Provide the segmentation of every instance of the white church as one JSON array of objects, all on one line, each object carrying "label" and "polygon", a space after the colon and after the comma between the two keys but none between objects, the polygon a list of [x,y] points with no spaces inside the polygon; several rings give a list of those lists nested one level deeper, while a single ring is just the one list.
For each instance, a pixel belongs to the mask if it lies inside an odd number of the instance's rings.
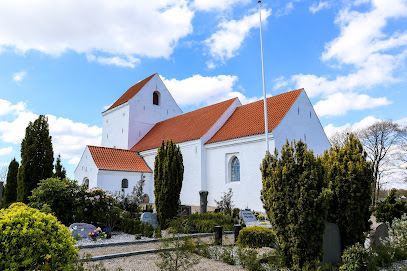
[{"label": "white church", "polygon": [[[200,191],[208,191],[208,206],[216,206],[215,200],[220,200],[221,196],[231,188],[233,192],[233,202],[235,207],[263,211],[260,195],[262,184],[260,165],[265,155],[266,143],[264,130],[264,105],[263,100],[244,105],[236,98],[215,104],[187,113],[183,113],[162,81],[158,74],[153,74],[130,88],[102,114],[103,118],[102,146],[87,146],[75,171],[75,178],[80,183],[114,192],[119,191],[130,193],[141,178],[145,179],[144,192],[149,203],[154,203],[154,160],[162,140],[172,139],[181,149],[184,165],[184,177],[181,194],[181,204],[196,207],[200,205]],[[269,148],[272,153],[276,147],[279,151],[287,140],[303,140],[315,154],[321,154],[331,146],[304,88],[267,98],[269,138]]]}]

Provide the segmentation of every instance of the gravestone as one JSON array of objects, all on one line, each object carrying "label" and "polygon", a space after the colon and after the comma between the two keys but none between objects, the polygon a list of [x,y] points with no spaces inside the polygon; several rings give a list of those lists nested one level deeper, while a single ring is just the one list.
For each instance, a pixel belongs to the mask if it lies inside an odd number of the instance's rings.
[{"label": "gravestone", "polygon": [[385,238],[389,237],[388,229],[386,224],[382,222],[375,224],[373,230],[370,234],[370,243],[372,247],[377,247],[382,244],[383,244],[383,240],[385,240]]},{"label": "gravestone", "polygon": [[94,225],[85,223],[74,223],[69,226],[69,230],[71,231],[71,236],[74,237],[75,237],[78,233],[81,238],[90,238],[89,233],[89,232],[93,232],[97,229]]},{"label": "gravestone", "polygon": [[152,224],[154,228],[156,228],[158,224],[157,215],[154,213],[148,212],[144,212],[141,217],[141,221],[143,222]]},{"label": "gravestone", "polygon": [[253,223],[257,222],[257,220],[253,213],[251,211],[247,210],[241,210],[240,215],[243,220],[246,224],[249,223]]},{"label": "gravestone", "polygon": [[207,206],[208,200],[207,202],[208,191],[201,190],[200,192],[199,190],[200,198],[200,212],[201,214],[205,214],[207,211]]},{"label": "gravestone", "polygon": [[185,218],[187,218],[191,213],[191,206],[181,205],[178,211],[178,217]]},{"label": "gravestone", "polygon": [[340,231],[338,225],[333,223],[327,223],[326,226],[323,238],[323,263],[330,263],[335,264],[341,261],[341,246]]}]

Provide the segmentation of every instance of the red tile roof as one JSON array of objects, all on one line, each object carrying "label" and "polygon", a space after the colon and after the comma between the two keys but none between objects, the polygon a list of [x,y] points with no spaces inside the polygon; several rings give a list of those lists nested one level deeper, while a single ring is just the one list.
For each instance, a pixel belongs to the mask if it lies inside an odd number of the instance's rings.
[{"label": "red tile roof", "polygon": [[168,140],[172,139],[175,143],[180,143],[201,138],[216,122],[222,115],[232,104],[237,98],[234,98],[229,100],[209,106],[187,113],[165,120],[156,124],[131,150],[142,151],[157,148],[161,145],[162,140]]},{"label": "red tile roof", "polygon": [[141,90],[144,86],[155,74],[152,75],[139,82],[131,87],[114,103],[109,107],[106,111],[116,107],[128,101]]},{"label": "red tile roof", "polygon": [[[260,100],[255,102],[238,107],[228,120],[226,122],[210,140],[205,143],[206,144],[237,138],[259,134],[264,134],[264,100]],[[276,128],[288,111],[303,89],[300,89],[274,96],[267,99],[268,125],[269,132]]]},{"label": "red tile roof", "polygon": [[125,171],[148,172],[152,172],[143,159],[137,152],[127,150],[92,146],[88,146],[93,159],[96,165],[100,169],[108,170]]}]

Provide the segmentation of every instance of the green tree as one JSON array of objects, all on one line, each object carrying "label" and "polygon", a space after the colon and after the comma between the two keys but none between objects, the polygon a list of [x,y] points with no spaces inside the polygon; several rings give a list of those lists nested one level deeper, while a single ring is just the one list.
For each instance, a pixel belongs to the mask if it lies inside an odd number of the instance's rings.
[{"label": "green tree", "polygon": [[64,167],[62,166],[61,161],[61,157],[59,154],[56,160],[55,167],[55,169],[54,178],[58,178],[61,179],[61,180],[66,178],[66,171]]},{"label": "green tree", "polygon": [[179,206],[180,194],[182,186],[184,168],[182,154],[179,147],[169,139],[165,145],[163,140],[155,158],[154,169],[154,183],[155,205],[159,224],[162,229],[165,229],[172,218],[176,217]]},{"label": "green tree", "polygon": [[407,212],[407,207],[405,203],[401,201],[396,201],[396,197],[397,189],[392,189],[389,195],[384,202],[377,202],[377,206],[375,209],[374,214],[378,222],[387,222],[391,224],[394,218],[401,218],[401,216]]},{"label": "green tree", "polygon": [[330,192],[326,188],[323,176],[323,168],[321,159],[315,157],[312,151],[307,150],[307,146],[301,141],[290,144],[287,140],[287,144],[282,147],[281,157],[276,150],[274,155],[267,153],[262,163],[261,167],[263,182],[263,188],[261,194],[264,207],[267,213],[280,244],[286,266],[293,270],[301,270],[307,267],[311,267],[320,262],[323,251],[323,236],[325,228]]},{"label": "green tree", "polygon": [[25,136],[21,144],[21,165],[18,172],[17,201],[27,202],[32,190],[36,188],[40,180],[46,179],[52,177],[53,173],[53,155],[52,138],[49,134],[49,128],[47,119],[44,115],[40,115],[34,122],[30,122],[26,129]]},{"label": "green tree", "polygon": [[363,244],[365,238],[363,233],[369,230],[369,224],[370,214],[369,207],[371,203],[371,188],[373,181],[373,173],[371,165],[367,160],[367,156],[360,141],[351,134],[350,134],[344,146],[335,146],[331,148],[329,152],[325,152],[324,160],[325,164],[325,176],[330,189],[333,193],[329,208],[328,217],[328,222],[337,223],[340,229],[341,235],[342,249],[343,249],[358,242]]},{"label": "green tree", "polygon": [[11,203],[16,202],[17,198],[17,176],[19,167],[19,163],[17,162],[15,158],[10,162],[8,169],[7,179],[4,193],[3,202],[5,206]]}]

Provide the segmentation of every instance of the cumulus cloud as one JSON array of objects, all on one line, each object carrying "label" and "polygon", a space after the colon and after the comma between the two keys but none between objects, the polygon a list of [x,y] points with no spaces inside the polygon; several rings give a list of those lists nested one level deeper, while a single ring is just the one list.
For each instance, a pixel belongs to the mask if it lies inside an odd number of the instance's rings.
[{"label": "cumulus cloud", "polygon": [[[326,44],[321,56],[321,60],[340,70],[347,67],[351,72],[331,77],[312,74],[296,74],[287,80],[287,84],[293,84],[297,88],[304,87],[310,96],[325,99],[319,103],[320,112],[324,112],[325,115],[341,115],[350,110],[361,110],[386,105],[390,103],[385,97],[376,98],[370,97],[367,93],[358,94],[379,85],[385,85],[400,81],[395,75],[396,70],[404,65],[407,55],[407,31],[403,29],[397,29],[392,32],[386,27],[389,21],[403,17],[407,17],[407,2],[402,0],[390,0],[385,2],[377,0],[363,1],[370,6],[370,10],[362,12],[355,9],[356,5],[348,6],[340,11],[335,20],[340,29],[339,36]],[[329,104],[333,104],[333,97],[339,97],[335,104],[338,110],[329,111],[324,109]],[[353,98],[363,102],[359,107],[353,102]],[[281,82],[277,82],[275,89],[285,85]],[[366,101],[372,102],[369,107]],[[354,95],[346,95],[351,92]],[[344,110],[339,110],[340,106]]]},{"label": "cumulus cloud", "polygon": [[12,147],[8,147],[6,148],[0,148],[0,156],[4,155],[8,155],[12,153],[13,152],[13,148]]},{"label": "cumulus cloud", "polygon": [[5,115],[12,113],[15,113],[20,112],[25,110],[25,103],[21,102],[18,103],[14,105],[10,102],[9,101],[0,99],[0,116]]},{"label": "cumulus cloud", "polygon": [[327,1],[320,1],[317,5],[316,1],[314,4],[313,2],[313,5],[309,7],[310,12],[314,14],[318,12],[323,9],[328,8],[330,7],[330,3]]},{"label": "cumulus cloud", "polygon": [[15,83],[20,83],[25,78],[26,74],[27,73],[23,71],[21,72],[14,73],[12,79],[13,77],[13,81],[17,82]]},{"label": "cumulus cloud", "polygon": [[[68,159],[70,164],[75,164],[79,160],[86,145],[100,145],[101,141],[102,128],[78,122],[74,122],[71,120],[51,115],[47,115],[49,125],[50,133],[52,137],[53,145],[55,154],[61,154],[62,159]],[[28,124],[38,118],[38,115],[32,112],[26,110],[17,112],[17,117],[12,121],[0,121],[0,138],[3,142],[16,144],[20,144],[25,135],[25,130]]]},{"label": "cumulus cloud", "polygon": [[106,57],[90,55],[87,55],[87,60],[90,62],[96,62],[103,65],[113,65],[121,67],[135,68],[136,64],[140,63],[140,59],[129,56],[125,58],[117,57],[119,56],[111,57]]},{"label": "cumulus cloud", "polygon": [[195,0],[193,3],[193,7],[198,10],[207,11],[213,11],[211,10],[219,11],[223,11],[237,5],[242,6],[247,4],[250,3],[250,0],[200,0]]},{"label": "cumulus cloud", "polygon": [[[93,54],[99,52],[118,58],[139,56],[168,58],[172,53],[179,40],[191,33],[193,28],[191,22],[194,15],[186,0],[173,0],[151,1],[138,0],[113,2],[109,0],[90,0],[85,2],[80,0],[61,1],[44,0],[40,1],[22,0],[18,1],[10,0],[0,1],[0,49],[9,48],[23,53],[29,50],[37,50],[47,54],[58,56],[70,49],[78,53]],[[113,64],[122,62],[117,60],[109,63]]]},{"label": "cumulus cloud", "polygon": [[[236,56],[244,41],[247,37],[253,28],[259,27],[259,18],[258,13],[254,13],[245,16],[239,20],[233,20],[225,21],[221,22],[218,26],[219,30],[213,34],[205,42],[209,50],[210,54],[215,60],[219,60],[224,63],[227,60]],[[271,14],[271,9],[262,9],[261,13],[262,17],[262,22],[266,23],[268,18]],[[213,68],[213,62],[209,62]]]}]

